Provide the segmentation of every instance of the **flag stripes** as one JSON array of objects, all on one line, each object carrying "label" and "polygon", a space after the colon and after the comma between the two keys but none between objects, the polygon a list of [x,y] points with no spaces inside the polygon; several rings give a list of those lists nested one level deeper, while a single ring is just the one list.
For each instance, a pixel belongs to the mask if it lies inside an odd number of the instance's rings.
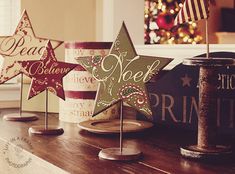
[{"label": "flag stripes", "polygon": [[180,10],[178,14],[175,19],[174,24],[175,25],[181,24],[186,22],[195,21],[208,18],[209,16],[209,5],[208,0],[185,0],[185,1],[182,8]]}]

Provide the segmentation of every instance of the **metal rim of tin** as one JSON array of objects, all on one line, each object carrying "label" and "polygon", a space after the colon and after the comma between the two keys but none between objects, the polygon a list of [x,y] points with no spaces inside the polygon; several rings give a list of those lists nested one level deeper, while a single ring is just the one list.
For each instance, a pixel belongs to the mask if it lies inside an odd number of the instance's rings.
[{"label": "metal rim of tin", "polygon": [[112,45],[112,42],[81,42],[71,41],[69,42],[65,42],[65,48],[71,48],[78,49],[76,48],[85,49],[110,49]]},{"label": "metal rim of tin", "polygon": [[232,58],[208,58],[202,57],[198,57],[196,58],[188,58],[183,60],[183,65],[194,66],[205,66],[213,67],[230,66],[235,66],[235,60]]}]

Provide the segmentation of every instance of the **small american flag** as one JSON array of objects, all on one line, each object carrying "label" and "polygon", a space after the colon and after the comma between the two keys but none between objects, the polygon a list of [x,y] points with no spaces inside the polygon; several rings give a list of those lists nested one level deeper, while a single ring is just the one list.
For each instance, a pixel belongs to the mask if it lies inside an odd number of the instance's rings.
[{"label": "small american flag", "polygon": [[178,14],[175,19],[174,24],[175,25],[181,24],[186,22],[195,21],[203,19],[207,19],[209,16],[209,0],[185,0],[185,1],[182,8],[180,10]]}]

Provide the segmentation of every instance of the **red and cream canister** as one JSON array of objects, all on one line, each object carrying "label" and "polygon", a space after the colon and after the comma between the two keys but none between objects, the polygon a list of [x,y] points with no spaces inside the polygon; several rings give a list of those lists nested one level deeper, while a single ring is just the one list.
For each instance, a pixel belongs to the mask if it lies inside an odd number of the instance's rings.
[{"label": "red and cream canister", "polygon": [[[72,71],[65,77],[63,82],[64,84],[65,97],[66,101],[60,100],[59,116],[59,120],[67,122],[78,123],[84,121],[94,119],[110,119],[119,117],[119,109],[118,105],[114,105],[98,115],[92,118],[92,113],[94,105],[94,102],[98,85],[98,82],[94,79],[90,73],[85,70],[82,66],[78,65],[76,69]],[[76,63],[78,62],[73,58],[78,57],[83,57],[88,56],[99,55],[103,56],[107,55],[112,44],[111,42],[65,42],[65,62]]]}]

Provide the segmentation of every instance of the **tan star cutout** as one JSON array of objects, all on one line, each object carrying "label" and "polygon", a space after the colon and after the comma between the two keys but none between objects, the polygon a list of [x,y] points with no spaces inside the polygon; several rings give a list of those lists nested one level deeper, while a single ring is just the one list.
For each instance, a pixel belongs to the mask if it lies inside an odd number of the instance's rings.
[{"label": "tan star cutout", "polygon": [[[28,15],[26,11],[24,11],[16,29],[13,35],[11,36],[1,36],[0,39],[0,54],[3,55],[3,62],[1,67],[0,80],[0,84],[5,82],[16,76],[21,73],[21,66],[16,62],[18,61],[35,60],[41,59],[40,58],[45,48],[46,42],[47,44],[48,39],[47,39],[36,37],[34,32],[30,21]],[[63,43],[62,41],[52,40],[51,41],[52,45],[54,49],[55,49]]]},{"label": "tan star cutout", "polygon": [[99,86],[96,98],[95,106],[94,110],[93,115],[96,115],[101,112],[108,108],[117,102],[122,101],[128,104],[151,119],[152,114],[149,101],[148,94],[145,84],[147,82],[170,62],[173,60],[169,58],[167,58],[146,56],[138,55],[135,50],[132,42],[129,35],[126,27],[124,23],[115,41],[113,42],[112,47],[108,55],[104,57],[98,56],[89,57],[85,58],[79,58],[77,59],[82,66],[93,75],[94,78],[99,81]]}]

